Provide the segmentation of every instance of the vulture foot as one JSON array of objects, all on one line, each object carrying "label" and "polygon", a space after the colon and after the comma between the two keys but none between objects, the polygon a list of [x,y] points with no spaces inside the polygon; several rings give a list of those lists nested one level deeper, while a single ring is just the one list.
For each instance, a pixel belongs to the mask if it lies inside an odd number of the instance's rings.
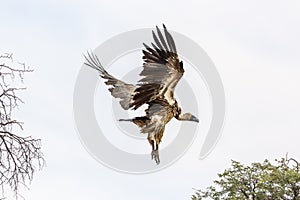
[{"label": "vulture foot", "polygon": [[159,154],[158,150],[153,150],[151,154],[152,161],[154,159],[157,165],[160,163]]}]

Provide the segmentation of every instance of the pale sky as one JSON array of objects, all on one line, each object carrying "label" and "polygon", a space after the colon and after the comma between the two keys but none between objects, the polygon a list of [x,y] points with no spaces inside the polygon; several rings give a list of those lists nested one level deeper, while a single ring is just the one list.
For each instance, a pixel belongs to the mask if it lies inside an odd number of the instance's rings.
[{"label": "pale sky", "polygon": [[[162,1],[154,0],[145,2],[136,0],[126,1],[62,1],[58,0],[46,1],[31,0],[27,1],[13,1],[2,1],[0,14],[1,22],[0,42],[1,46],[0,52],[13,52],[15,58],[31,66],[35,71],[24,79],[28,90],[22,94],[26,103],[20,107],[19,118],[25,122],[24,130],[36,138],[41,138],[47,166],[41,171],[36,173],[30,188],[22,193],[26,199],[33,200],[67,199],[78,200],[85,199],[89,200],[108,199],[118,200],[129,199],[135,200],[170,199],[188,199],[193,192],[192,188],[204,188],[210,185],[217,175],[230,165],[230,160],[234,159],[247,164],[254,161],[261,161],[266,158],[271,160],[282,157],[288,152],[290,156],[300,160],[299,142],[300,98],[300,62],[299,58],[300,46],[300,4],[298,0],[278,1],[240,1],[236,0],[214,1]],[[172,166],[159,172],[145,175],[133,175],[116,172],[102,165],[92,158],[82,145],[74,126],[72,101],[75,81],[83,61],[83,54],[88,49],[93,49],[106,40],[115,35],[138,28],[151,28],[164,22],[170,30],[182,33],[197,42],[207,53],[216,65],[224,84],[226,97],[226,119],[222,135],[216,147],[205,160],[197,160],[204,136],[200,135],[185,155]]]}]

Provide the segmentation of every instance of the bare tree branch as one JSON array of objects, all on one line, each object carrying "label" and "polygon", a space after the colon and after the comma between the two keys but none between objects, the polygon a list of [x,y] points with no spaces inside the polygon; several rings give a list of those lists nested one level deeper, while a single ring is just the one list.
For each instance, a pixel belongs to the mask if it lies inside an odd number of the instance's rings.
[{"label": "bare tree branch", "polygon": [[20,196],[19,192],[19,186],[27,187],[26,185],[32,181],[34,172],[43,168],[45,162],[41,150],[41,142],[39,139],[35,139],[30,136],[20,136],[18,133],[23,130],[23,122],[16,119],[13,116],[15,108],[21,103],[23,103],[22,99],[18,96],[19,91],[26,89],[19,86],[23,84],[24,74],[34,71],[26,67],[25,63],[17,63],[17,67],[14,61],[11,54],[0,55],[0,185],[4,194],[4,189],[7,185],[12,190],[17,198]]}]

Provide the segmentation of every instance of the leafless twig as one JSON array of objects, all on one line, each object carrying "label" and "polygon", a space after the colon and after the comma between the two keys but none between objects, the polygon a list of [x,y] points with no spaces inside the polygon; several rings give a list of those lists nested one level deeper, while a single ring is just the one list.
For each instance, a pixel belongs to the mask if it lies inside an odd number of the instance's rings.
[{"label": "leafless twig", "polygon": [[26,67],[26,65],[18,62],[16,66],[11,54],[4,54],[0,56],[0,184],[4,193],[4,188],[8,186],[15,193],[16,199],[21,195],[18,193],[20,185],[27,187],[26,185],[32,181],[34,172],[42,168],[45,164],[41,150],[41,142],[39,139],[35,139],[30,136],[20,136],[18,133],[23,130],[23,122],[17,120],[13,116],[15,108],[21,103],[23,103],[22,99],[18,96],[19,91],[26,88],[18,86],[23,84],[24,74],[34,71]]}]

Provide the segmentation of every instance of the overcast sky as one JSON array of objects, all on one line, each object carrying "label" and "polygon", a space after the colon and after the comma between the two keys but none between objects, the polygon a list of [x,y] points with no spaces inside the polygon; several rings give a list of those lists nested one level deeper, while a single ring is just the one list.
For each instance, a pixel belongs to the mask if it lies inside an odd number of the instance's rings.
[{"label": "overcast sky", "polygon": [[[217,1],[213,0],[201,1],[161,1],[157,0],[147,1],[78,1],[58,0],[40,1],[36,0],[22,1],[2,1],[0,15],[1,21],[0,52],[13,52],[15,58],[31,66],[36,71],[26,77],[25,83],[28,89],[22,95],[26,103],[20,107],[19,118],[25,122],[25,131],[37,138],[41,138],[47,166],[43,171],[37,172],[30,187],[30,191],[24,190],[23,195],[30,200],[67,199],[78,200],[85,199],[89,200],[108,199],[118,200],[129,199],[135,200],[170,199],[188,199],[193,192],[192,188],[203,188],[210,185],[217,175],[230,165],[230,160],[234,159],[247,164],[254,161],[261,161],[266,158],[271,160],[282,157],[288,152],[290,156],[300,160],[299,142],[300,100],[300,25],[300,4],[298,0],[276,1],[241,1],[235,0]],[[103,166],[91,157],[82,145],[74,126],[72,100],[75,80],[83,62],[82,53],[89,49],[93,49],[109,38],[120,33],[140,28],[151,28],[164,22],[169,29],[182,33],[197,42],[207,53],[216,65],[224,84],[226,96],[226,119],[222,136],[213,152],[204,160],[197,160],[204,135],[197,137],[195,143],[181,159],[169,168],[156,173],[144,175],[130,175],[113,171]]]}]

